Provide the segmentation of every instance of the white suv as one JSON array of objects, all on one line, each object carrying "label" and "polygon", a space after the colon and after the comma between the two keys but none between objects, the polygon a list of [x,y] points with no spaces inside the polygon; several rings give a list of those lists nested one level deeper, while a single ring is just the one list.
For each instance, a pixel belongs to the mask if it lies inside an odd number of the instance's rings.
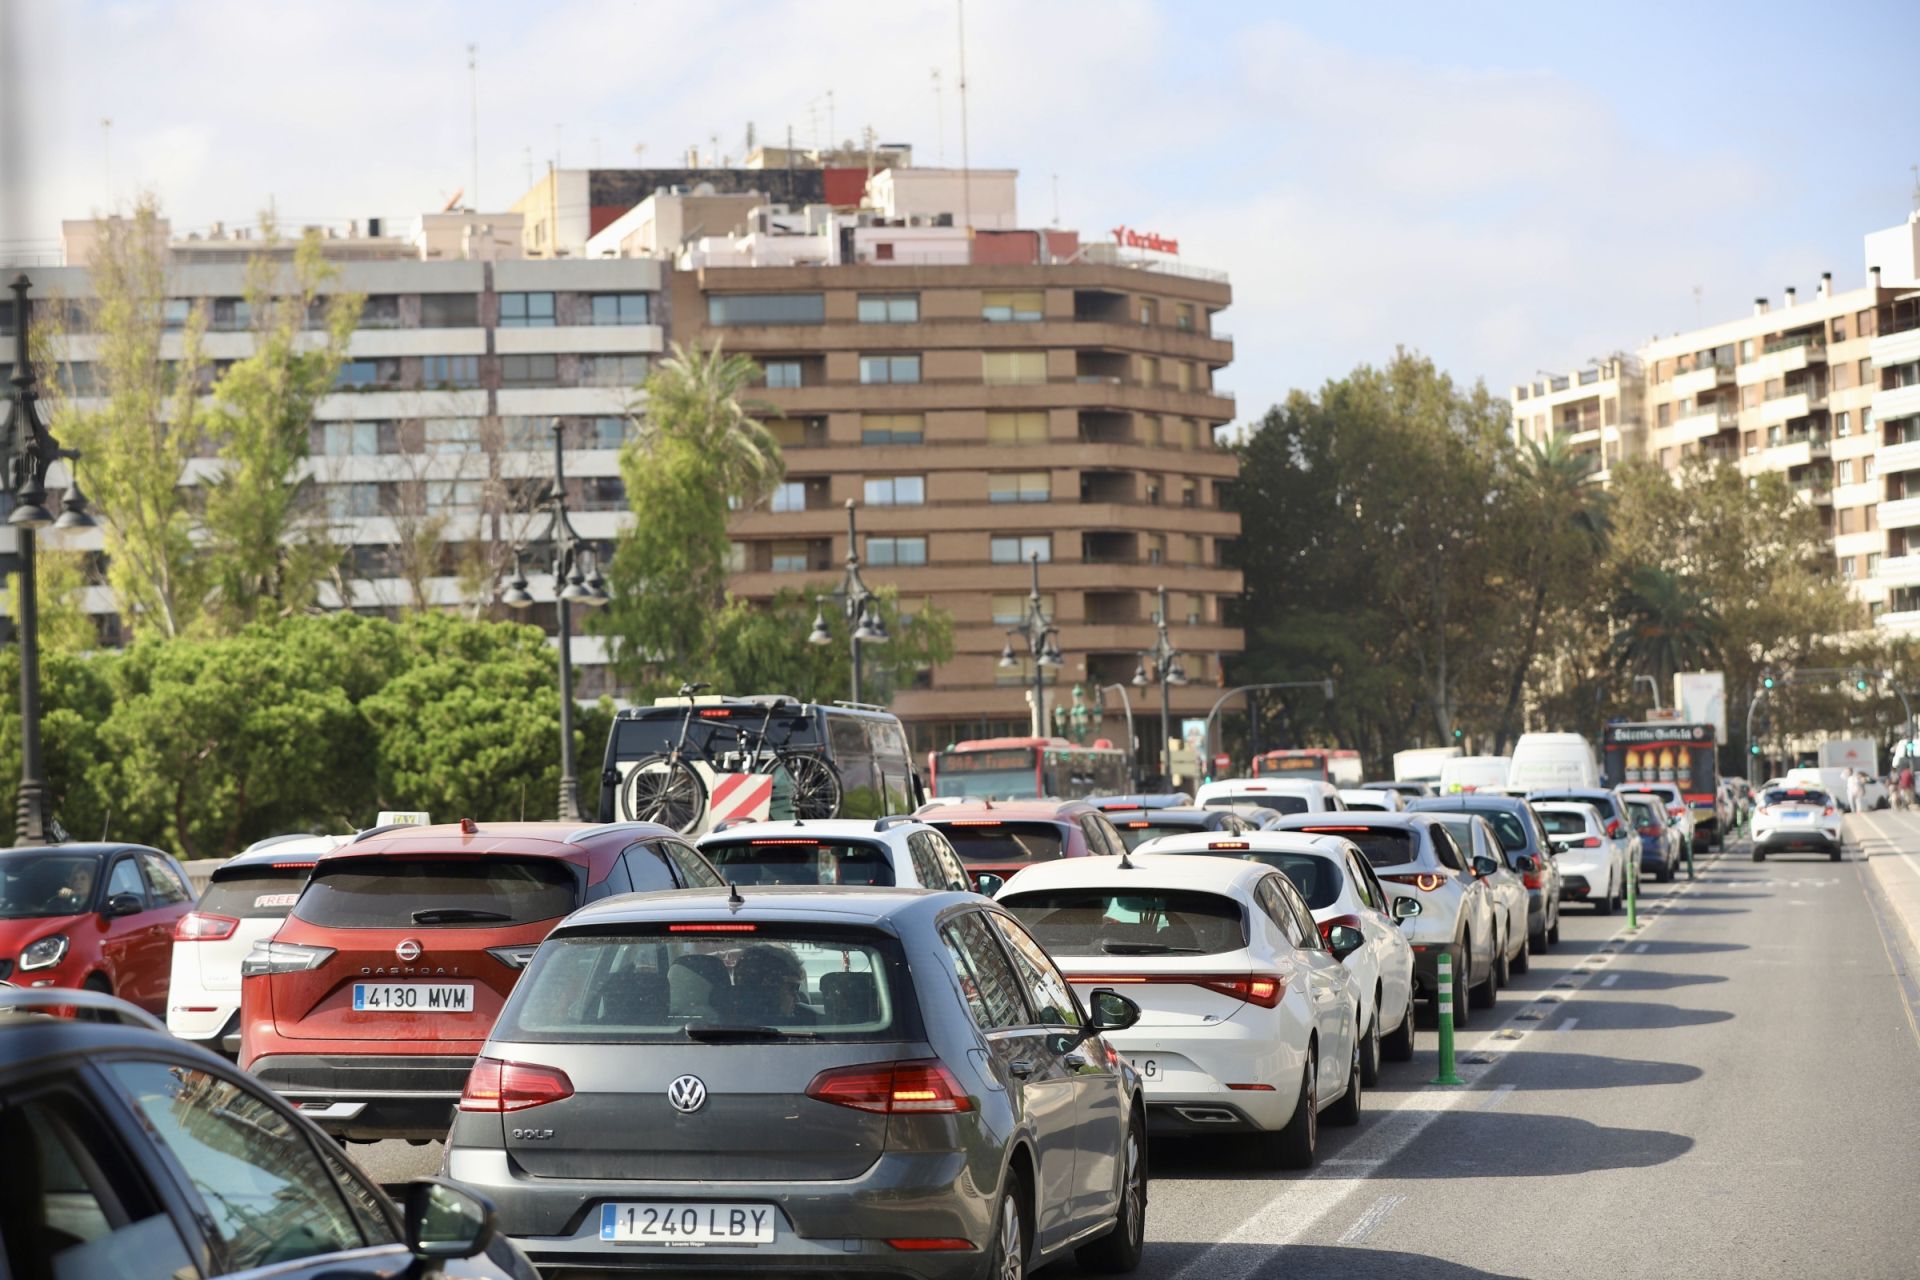
[{"label": "white suv", "polygon": [[902,814],[875,820],[832,819],[742,823],[710,834],[697,841],[699,850],[728,881],[737,885],[865,885],[970,891],[970,878],[961,859],[945,836],[933,826]]},{"label": "white suv", "polygon": [[1337,788],[1327,782],[1309,779],[1291,779],[1265,777],[1221,780],[1204,784],[1196,792],[1194,804],[1210,808],[1248,806],[1260,806],[1286,815],[1343,811],[1346,806]]}]

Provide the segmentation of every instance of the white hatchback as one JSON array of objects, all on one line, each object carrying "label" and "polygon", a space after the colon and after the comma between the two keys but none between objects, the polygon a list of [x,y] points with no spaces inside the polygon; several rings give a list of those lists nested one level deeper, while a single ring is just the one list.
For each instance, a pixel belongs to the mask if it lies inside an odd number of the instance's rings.
[{"label": "white hatchback", "polygon": [[1611,914],[1624,901],[1628,868],[1619,843],[1608,837],[1601,812],[1593,805],[1577,801],[1533,801],[1533,808],[1548,835],[1551,852],[1561,876],[1561,901],[1591,902],[1601,916]]},{"label": "white hatchback", "polygon": [[1346,807],[1337,788],[1327,782],[1310,779],[1264,777],[1228,779],[1203,784],[1196,793],[1194,803],[1202,807],[1234,807],[1244,805],[1264,807],[1288,815],[1341,811]]},{"label": "white hatchback", "polygon": [[[1361,848],[1340,836],[1274,832],[1252,832],[1243,834],[1205,833],[1162,836],[1141,846],[1140,853],[1234,857],[1271,866],[1287,875],[1305,900],[1324,940],[1334,952],[1346,951],[1342,961],[1352,973],[1361,997],[1362,1078],[1365,1086],[1377,1085],[1382,1058],[1405,1062],[1414,1056],[1414,951],[1400,920],[1391,914],[1393,898],[1379,880]],[[1342,928],[1361,932],[1366,945],[1348,950],[1334,934]]]},{"label": "white hatchback", "polygon": [[1363,788],[1359,789],[1341,789],[1338,794],[1348,811],[1372,811],[1399,812],[1407,809],[1406,798],[1399,793],[1391,790],[1378,788]]},{"label": "white hatchback", "polygon": [[702,837],[696,846],[729,882],[739,885],[856,885],[913,887],[966,892],[971,888],[968,872],[956,851],[940,829],[902,814],[873,820],[842,819],[743,823]]},{"label": "white hatchback", "polygon": [[[1034,864],[1010,878],[995,897],[1018,917],[1083,996],[1103,987],[1121,990],[1143,1010],[1138,1024],[1108,1038],[1131,1059],[1143,1078],[1149,1125],[1156,1131],[1186,1135],[1248,1133],[1263,1135],[1276,1162],[1300,1169],[1313,1163],[1321,1110],[1336,1124],[1358,1124],[1361,1101],[1360,991],[1342,957],[1329,950],[1305,901],[1285,874],[1261,863],[1222,857],[1139,854],[1124,858],[1084,857]],[[1333,934],[1347,950],[1366,945],[1357,930]]]},{"label": "white hatchback", "polygon": [[318,857],[350,837],[303,835],[280,836],[258,842],[216,869],[193,911],[180,919],[175,927],[166,1018],[168,1030],[178,1037],[233,1057],[238,1053],[242,962],[256,942],[273,937],[293,907]]}]

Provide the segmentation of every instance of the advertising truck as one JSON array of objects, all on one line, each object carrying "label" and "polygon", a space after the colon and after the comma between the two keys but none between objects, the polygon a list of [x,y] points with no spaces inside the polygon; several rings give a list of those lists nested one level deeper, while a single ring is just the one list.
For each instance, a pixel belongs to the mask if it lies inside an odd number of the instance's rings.
[{"label": "advertising truck", "polygon": [[1669,783],[1678,786],[1693,811],[1696,841],[1701,848],[1719,848],[1726,835],[1720,830],[1716,802],[1718,779],[1715,726],[1709,723],[1649,722],[1609,724],[1602,731],[1602,767],[1606,786],[1627,787],[1642,783]]}]

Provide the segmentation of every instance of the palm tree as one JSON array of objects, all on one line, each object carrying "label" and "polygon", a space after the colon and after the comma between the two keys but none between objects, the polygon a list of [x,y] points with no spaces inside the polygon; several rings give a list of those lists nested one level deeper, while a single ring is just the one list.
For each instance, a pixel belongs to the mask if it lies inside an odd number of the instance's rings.
[{"label": "palm tree", "polygon": [[726,495],[744,508],[767,499],[785,476],[785,466],[779,443],[759,416],[776,411],[771,405],[742,398],[742,393],[761,377],[760,367],[748,355],[725,353],[720,342],[709,348],[673,344],[670,356],[656,365],[644,384],[646,399],[628,410],[640,425],[639,448],[650,449],[664,436],[687,441],[716,463]]},{"label": "palm tree", "polygon": [[1637,566],[1616,594],[1611,614],[1622,623],[1613,640],[1614,664],[1619,671],[1630,676],[1649,675],[1666,688],[1676,672],[1709,666],[1719,648],[1719,621],[1711,603],[1689,579],[1656,565]]}]

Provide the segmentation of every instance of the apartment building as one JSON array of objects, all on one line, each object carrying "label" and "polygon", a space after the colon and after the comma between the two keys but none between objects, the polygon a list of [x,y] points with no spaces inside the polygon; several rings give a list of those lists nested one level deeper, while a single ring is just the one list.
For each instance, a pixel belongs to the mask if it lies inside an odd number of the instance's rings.
[{"label": "apartment building", "polygon": [[1645,447],[1643,412],[1645,382],[1638,358],[1620,352],[1582,369],[1512,388],[1516,439],[1541,443],[1557,437],[1568,451],[1583,459],[1602,484],[1608,479],[1612,468],[1627,457],[1638,456]]}]

